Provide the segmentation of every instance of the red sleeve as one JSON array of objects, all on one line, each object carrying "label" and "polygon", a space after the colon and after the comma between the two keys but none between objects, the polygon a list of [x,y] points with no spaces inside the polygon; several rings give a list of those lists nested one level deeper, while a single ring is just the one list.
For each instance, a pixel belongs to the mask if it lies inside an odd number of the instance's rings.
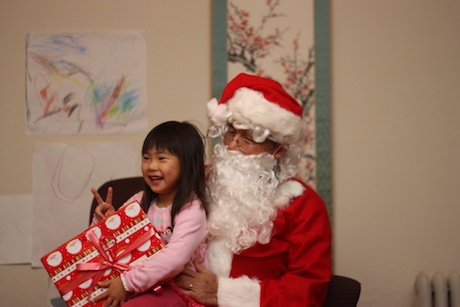
[{"label": "red sleeve", "polygon": [[304,193],[293,200],[289,207],[280,211],[275,222],[275,238],[287,244],[287,255],[285,272],[278,278],[261,280],[261,306],[323,306],[331,276],[331,230],[326,206],[318,194],[309,187],[305,187]]}]

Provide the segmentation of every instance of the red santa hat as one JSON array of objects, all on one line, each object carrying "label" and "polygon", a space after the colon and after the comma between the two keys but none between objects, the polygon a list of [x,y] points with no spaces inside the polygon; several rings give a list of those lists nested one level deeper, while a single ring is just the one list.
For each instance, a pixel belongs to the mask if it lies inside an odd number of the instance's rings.
[{"label": "red santa hat", "polygon": [[257,76],[241,73],[228,83],[223,92],[219,102],[215,98],[208,102],[208,115],[211,121],[215,124],[221,124],[230,121],[238,123],[236,128],[247,129],[263,129],[266,137],[268,133],[271,138],[280,143],[289,144],[298,141],[304,132],[304,122],[302,118],[302,109],[298,102],[290,95],[286,92],[280,84],[274,80]]}]

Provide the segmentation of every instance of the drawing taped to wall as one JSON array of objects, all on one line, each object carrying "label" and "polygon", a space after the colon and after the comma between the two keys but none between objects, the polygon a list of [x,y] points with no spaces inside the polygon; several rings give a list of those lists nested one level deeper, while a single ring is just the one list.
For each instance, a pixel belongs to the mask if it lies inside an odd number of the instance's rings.
[{"label": "drawing taped to wall", "polygon": [[31,33],[26,35],[26,74],[27,134],[38,135],[99,134],[143,132],[147,126],[146,103],[146,46],[144,36],[138,32],[90,32],[88,33]]},{"label": "drawing taped to wall", "polygon": [[92,187],[97,188],[107,181],[118,178],[138,176],[137,159],[138,155],[134,145],[130,144],[60,144],[36,144],[33,149],[33,209],[32,266],[41,266],[40,257],[64,242],[87,227],[89,211],[93,196],[90,191]]}]

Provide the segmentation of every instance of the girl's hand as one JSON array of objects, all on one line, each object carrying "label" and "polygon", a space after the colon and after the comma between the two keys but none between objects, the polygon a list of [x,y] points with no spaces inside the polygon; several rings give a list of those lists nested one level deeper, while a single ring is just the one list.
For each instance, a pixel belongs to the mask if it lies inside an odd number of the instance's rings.
[{"label": "girl's hand", "polygon": [[201,265],[197,262],[194,262],[194,265],[197,271],[196,272],[190,269],[186,268],[179,275],[174,278],[176,285],[185,293],[193,299],[199,303],[204,304],[208,306],[217,306],[218,303],[217,298],[218,284],[218,280],[216,275],[208,271]]},{"label": "girl's hand", "polygon": [[91,188],[91,191],[98,204],[98,205],[95,209],[94,217],[99,221],[107,216],[108,216],[115,212],[115,209],[112,204],[112,199],[113,191],[112,187],[109,187],[107,191],[107,196],[105,202],[95,188]]},{"label": "girl's hand", "polygon": [[100,282],[97,284],[101,287],[108,288],[108,290],[95,298],[93,301],[97,302],[104,299],[108,299],[103,305],[103,307],[107,307],[118,306],[124,303],[127,298],[129,293],[125,291],[120,277],[117,278]]}]

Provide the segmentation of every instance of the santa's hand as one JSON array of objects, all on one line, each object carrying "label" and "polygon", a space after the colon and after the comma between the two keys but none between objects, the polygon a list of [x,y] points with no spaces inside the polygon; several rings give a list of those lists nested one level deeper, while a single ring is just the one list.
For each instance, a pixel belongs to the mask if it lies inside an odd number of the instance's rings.
[{"label": "santa's hand", "polygon": [[91,190],[98,205],[95,209],[94,216],[97,220],[100,220],[109,215],[115,212],[115,209],[112,204],[112,199],[113,191],[112,187],[109,187],[107,191],[107,196],[105,202],[95,188],[91,188]]},{"label": "santa's hand", "polygon": [[217,276],[207,270],[197,262],[193,262],[197,271],[196,272],[190,269],[186,268],[177,276],[174,280],[177,286],[185,293],[193,299],[199,303],[204,304],[210,306],[217,306],[217,299],[218,281]]}]

